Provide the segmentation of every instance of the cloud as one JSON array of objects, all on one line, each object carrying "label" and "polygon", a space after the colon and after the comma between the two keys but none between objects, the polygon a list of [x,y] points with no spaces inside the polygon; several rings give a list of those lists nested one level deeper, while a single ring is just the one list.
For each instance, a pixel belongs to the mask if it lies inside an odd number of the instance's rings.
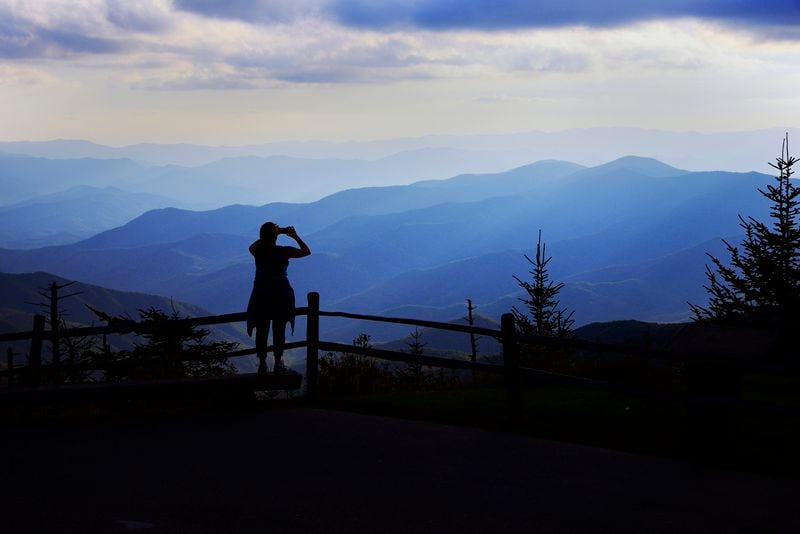
[{"label": "cloud", "polygon": [[27,59],[68,60],[72,68],[118,70],[116,79],[138,89],[169,90],[246,90],[298,84],[390,83],[405,80],[440,79],[460,80],[565,77],[585,72],[637,70],[657,73],[695,70],[736,53],[772,62],[793,63],[794,43],[759,42],[743,39],[741,32],[720,31],[718,25],[690,19],[628,23],[652,18],[685,16],[688,12],[719,20],[747,19],[749,24],[773,24],[771,32],[791,40],[790,16],[776,16],[790,0],[761,3],[703,0],[666,2],[650,0],[574,1],[566,8],[552,0],[517,2],[497,0],[430,0],[373,2],[362,0],[159,0],[135,2],[124,0],[39,0],[35,2],[0,0],[0,59],[20,63]]},{"label": "cloud", "polygon": [[501,72],[576,72],[589,68],[591,62],[586,47],[573,49],[567,46],[551,44],[547,36],[534,39],[512,35],[493,35],[486,38],[474,33],[446,34],[420,31],[415,33],[358,31],[316,21],[301,26],[272,27],[267,38],[260,32],[245,28],[236,37],[236,46],[188,51],[198,64],[209,57],[236,70],[229,75],[239,73],[248,81],[260,76],[283,82],[302,84],[383,83],[405,80],[452,79],[491,76]]},{"label": "cloud", "polygon": [[436,72],[443,68],[465,69],[473,65],[476,59],[466,57],[467,49],[447,51],[415,36],[380,33],[369,35],[323,24],[310,24],[300,29],[293,27],[278,28],[265,37],[262,31],[244,26],[229,26],[220,40],[209,37],[205,43],[195,47],[183,45],[169,48],[170,52],[181,58],[172,69],[160,69],[151,76],[139,77],[132,81],[135,88],[180,90],[197,89],[209,90],[254,89],[290,84],[382,83],[401,80],[436,78],[442,74]]},{"label": "cloud", "polygon": [[[490,35],[531,30],[538,32],[556,31],[563,26],[602,29],[662,18],[695,17],[751,29],[759,40],[800,40],[800,2],[796,0],[603,0],[513,0],[387,0],[380,2],[369,0],[155,0],[136,2],[125,0],[38,0],[34,2],[0,0],[0,58],[15,59],[111,55],[122,57],[140,52],[162,58],[171,56],[207,65],[220,62],[243,69],[255,66],[277,79],[302,83],[331,83],[395,79],[404,74],[413,77],[437,77],[446,71],[452,76],[486,60],[484,51],[494,48]],[[591,68],[593,51],[566,49],[556,40],[527,47],[513,44],[509,50],[497,49],[497,63],[508,69],[539,72],[575,72]],[[472,35],[472,43],[451,36],[457,33]],[[684,58],[686,67],[699,64],[694,58]]]},{"label": "cloud", "polygon": [[267,24],[290,23],[300,19],[318,16],[327,2],[323,0],[175,0],[174,5],[179,9],[208,17],[237,20]]},{"label": "cloud", "polygon": [[121,29],[137,32],[150,33],[160,33],[172,27],[171,14],[171,4],[165,0],[159,0],[148,2],[133,2],[129,0],[108,0],[106,7],[106,16],[108,21]]},{"label": "cloud", "polygon": [[0,58],[7,58],[12,59],[38,57],[61,57],[72,54],[105,54],[121,52],[126,49],[126,45],[119,40],[88,36],[80,33],[57,29],[22,29],[16,28],[6,31],[0,26]]},{"label": "cloud", "polygon": [[0,58],[14,59],[25,58],[53,58],[84,54],[109,54],[118,53],[129,49],[128,43],[122,39],[103,34],[107,22],[97,3],[91,3],[69,6],[52,2],[34,3],[22,9],[13,4],[0,3]]},{"label": "cloud", "polygon": [[776,31],[776,39],[798,34],[792,30],[800,23],[800,3],[794,0],[569,0],[382,0],[176,0],[176,7],[204,16],[239,20],[264,24],[289,23],[306,18],[327,18],[345,26],[378,30],[409,28],[433,30],[499,30],[533,28],[549,28],[569,26],[612,27],[653,20],[691,17],[746,27],[762,32]]},{"label": "cloud", "polygon": [[560,0],[421,0],[414,2],[391,0],[384,2],[373,2],[369,0],[333,0],[328,6],[328,12],[344,25],[373,28],[412,27],[440,30],[469,28],[489,30],[523,28],[539,28],[571,26],[609,27],[650,20],[692,17],[748,25],[784,26],[800,23],[800,6],[796,0],[761,0],[752,2],[737,0],[574,0],[567,2]]}]

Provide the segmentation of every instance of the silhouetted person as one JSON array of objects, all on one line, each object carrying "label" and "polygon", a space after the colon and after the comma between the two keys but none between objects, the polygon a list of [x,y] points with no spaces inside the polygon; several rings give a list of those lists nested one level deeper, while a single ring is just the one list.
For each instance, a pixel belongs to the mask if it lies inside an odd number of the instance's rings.
[{"label": "silhouetted person", "polygon": [[[288,259],[308,256],[311,252],[309,248],[297,234],[293,226],[282,228],[271,222],[266,222],[261,226],[259,239],[249,246],[249,251],[255,258],[256,271],[253,288],[247,308],[247,325],[248,335],[252,335],[252,330],[256,329],[256,347],[259,360],[259,374],[266,373],[266,362],[269,328],[272,321],[274,354],[275,359],[274,372],[282,372],[286,369],[281,361],[285,339],[286,324],[291,323],[293,332],[295,316],[295,295],[287,277]],[[293,238],[301,248],[276,245],[277,236],[282,233]]]}]

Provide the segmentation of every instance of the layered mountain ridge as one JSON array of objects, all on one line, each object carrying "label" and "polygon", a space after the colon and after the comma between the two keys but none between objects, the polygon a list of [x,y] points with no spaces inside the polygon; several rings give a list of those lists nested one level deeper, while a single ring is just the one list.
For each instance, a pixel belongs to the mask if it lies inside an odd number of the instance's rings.
[{"label": "layered mountain ridge", "polygon": [[[271,203],[260,206],[232,205],[207,211],[166,208],[149,211],[125,224],[73,244],[29,250],[0,249],[0,271],[19,273],[44,270],[63,277],[120,289],[145,291],[198,303],[214,312],[242,311],[246,303],[254,270],[247,249],[264,220],[294,225],[312,247],[312,257],[291,262],[290,277],[301,302],[306,291],[320,291],[324,308],[383,314],[402,314],[441,320],[457,318],[466,298],[471,298],[491,321],[517,303],[520,292],[512,276],[524,277],[529,267],[522,254],[530,253],[537,231],[541,228],[552,259],[551,276],[566,283],[561,302],[576,310],[577,324],[614,319],[676,321],[688,318],[687,300],[703,300],[704,251],[721,252],[719,238],[738,236],[738,213],[764,218],[768,207],[757,192],[771,177],[756,173],[688,172],[649,158],[626,157],[592,168],[561,161],[543,161],[500,173],[459,175],[446,180],[416,182],[409,185],[347,189],[310,203]],[[326,335],[347,341],[360,331],[372,332],[377,340],[397,339],[407,333],[376,325],[345,325],[334,321],[322,325]]]}]

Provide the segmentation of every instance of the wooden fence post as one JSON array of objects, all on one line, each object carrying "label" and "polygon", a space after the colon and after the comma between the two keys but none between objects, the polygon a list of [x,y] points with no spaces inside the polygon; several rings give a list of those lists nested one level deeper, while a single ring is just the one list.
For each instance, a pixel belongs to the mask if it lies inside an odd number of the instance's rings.
[{"label": "wooden fence post", "polygon": [[7,387],[9,388],[13,387],[14,373],[14,354],[13,350],[10,346],[7,350]]},{"label": "wooden fence post", "polygon": [[510,313],[502,314],[501,321],[501,329],[504,365],[504,372],[508,403],[513,414],[517,414],[519,409],[520,395],[516,335],[516,330],[514,316]]},{"label": "wooden fence post", "polygon": [[59,298],[58,293],[59,287],[56,282],[52,282],[49,287],[50,291],[50,322],[51,332],[52,364],[57,367],[60,363],[60,341],[58,333],[59,328],[58,305]]},{"label": "wooden fence post", "polygon": [[318,369],[319,361],[318,349],[319,337],[319,293],[310,291],[307,295],[307,331],[306,335],[307,349],[306,374],[306,394],[308,399],[315,399],[317,394]]},{"label": "wooden fence post", "polygon": [[45,316],[36,314],[33,321],[33,333],[31,341],[31,346],[28,361],[28,371],[29,385],[34,386],[38,386],[40,382],[41,360],[42,349],[45,325]]}]

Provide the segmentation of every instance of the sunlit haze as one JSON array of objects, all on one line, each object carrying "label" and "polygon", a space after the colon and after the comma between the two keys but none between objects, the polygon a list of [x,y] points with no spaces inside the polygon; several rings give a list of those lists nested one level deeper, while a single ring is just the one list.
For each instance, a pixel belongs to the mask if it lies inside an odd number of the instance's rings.
[{"label": "sunlit haze", "polygon": [[676,131],[735,131],[800,125],[800,8],[793,0],[748,3],[728,1],[674,2],[618,1],[611,3],[576,2],[567,13],[559,2],[372,2],[327,0],[226,2],[202,1],[0,1],[0,140],[85,139],[115,145],[140,142],[183,142],[213,144],[246,144],[288,139],[360,140],[432,134],[498,133],[606,126],[629,126]]}]

